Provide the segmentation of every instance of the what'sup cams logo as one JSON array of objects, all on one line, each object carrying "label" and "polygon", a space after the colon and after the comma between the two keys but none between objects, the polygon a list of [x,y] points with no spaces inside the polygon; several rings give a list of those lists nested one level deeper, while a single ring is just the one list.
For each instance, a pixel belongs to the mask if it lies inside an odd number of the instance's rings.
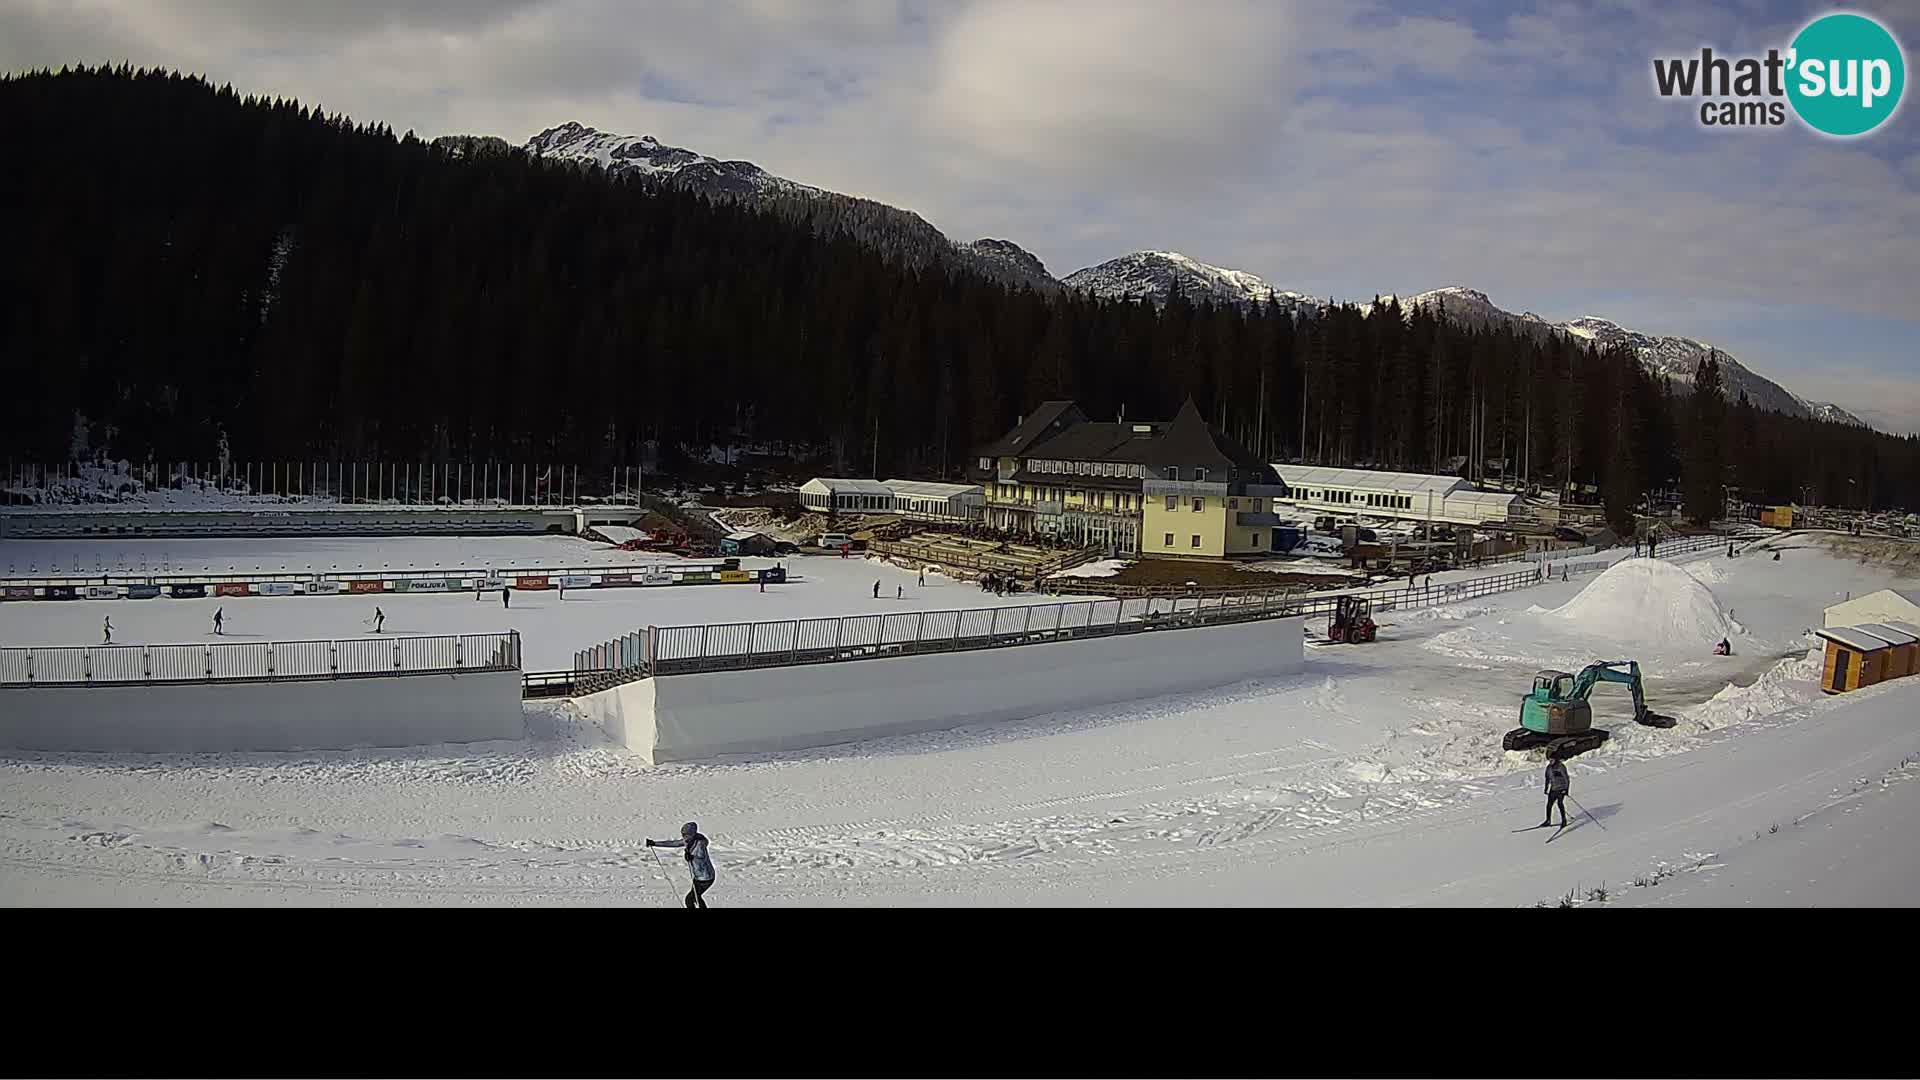
[{"label": "what'sup cams logo", "polygon": [[1661,98],[1699,98],[1699,123],[1709,127],[1764,127],[1785,125],[1789,106],[1804,124],[1830,137],[1861,136],[1883,125],[1897,110],[1905,88],[1905,55],[1899,43],[1881,24],[1866,16],[1844,12],[1821,16],[1800,30],[1786,50],[1769,49],[1764,57],[1725,57],[1703,47],[1698,56],[1653,60],[1654,83]]}]

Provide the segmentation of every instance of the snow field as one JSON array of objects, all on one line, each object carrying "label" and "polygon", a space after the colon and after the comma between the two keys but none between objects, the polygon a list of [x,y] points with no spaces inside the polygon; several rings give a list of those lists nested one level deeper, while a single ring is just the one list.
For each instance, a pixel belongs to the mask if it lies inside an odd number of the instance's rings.
[{"label": "snow field", "polygon": [[[569,668],[575,651],[651,625],[668,626],[952,609],[1020,606],[1058,601],[1032,592],[1002,598],[934,573],[921,585],[917,574],[878,561],[814,556],[779,560],[789,571],[789,582],[760,589],[754,584],[582,589],[515,592],[505,608],[497,591],[475,598],[471,592],[185,599],[43,601],[0,603],[0,646],[95,645],[102,641],[102,619],[112,617],[115,644],[338,639],[372,634],[375,607],[385,612],[384,634],[394,636],[521,631],[525,666],[531,671]],[[547,539],[445,540],[421,537],[404,546],[396,567],[498,566],[533,556],[561,560],[550,565],[588,565],[581,555],[607,551],[635,562],[635,554],[573,540],[557,545]],[[183,562],[234,557],[235,549],[259,545],[286,561],[324,557],[367,565],[389,558],[390,541],[179,541],[186,549],[168,548],[169,557]],[[215,610],[224,611],[224,636],[214,638],[211,623]],[[746,570],[773,565],[776,560],[747,558],[740,563]],[[216,556],[198,549],[205,544],[222,545]]]},{"label": "snow field", "polygon": [[[1538,760],[1498,750],[1540,653],[1569,670],[1616,650],[1569,620],[1545,618],[1598,579],[1556,582],[1455,607],[1385,613],[1379,644],[1309,651],[1303,676],[815,750],[650,767],[606,741],[565,703],[531,704],[528,740],[412,750],[169,758],[30,754],[0,762],[0,902],[365,904],[572,903],[667,906],[641,835],[698,819],[713,838],[721,879],[710,899],[719,904],[1519,904],[1556,896],[1578,882],[1614,881],[1723,850],[1726,838],[1825,804],[1836,785],[1878,775],[1915,750],[1920,681],[1826,699],[1804,678],[1805,630],[1842,592],[1896,584],[1869,567],[1793,551],[1782,561],[1734,559],[1714,594],[1738,612],[1756,644],[1726,658],[1686,650],[1648,672],[1654,705],[1683,718],[1667,732],[1621,724],[1623,702],[1595,695],[1596,719],[1617,738],[1574,762],[1575,794],[1606,827],[1573,829],[1550,847],[1511,829],[1538,822]],[[896,581],[913,597],[913,575],[852,561],[816,598],[883,608]],[[353,598],[267,598],[229,604],[228,613],[284,609]],[[839,571],[810,559],[788,561],[817,585]],[[0,606],[7,627],[25,611],[77,608],[76,603]],[[406,597],[464,613],[472,599]],[[751,587],[672,590],[707,597]],[[970,586],[941,590],[1000,603]]]}]

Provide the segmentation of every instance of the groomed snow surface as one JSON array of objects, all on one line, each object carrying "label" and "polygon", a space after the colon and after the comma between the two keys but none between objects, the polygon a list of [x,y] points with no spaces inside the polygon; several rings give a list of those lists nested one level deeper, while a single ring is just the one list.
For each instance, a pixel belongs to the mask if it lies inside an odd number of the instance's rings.
[{"label": "groomed snow surface", "polygon": [[[1150,905],[1911,904],[1920,894],[1920,862],[1906,838],[1920,772],[1920,678],[1830,698],[1819,693],[1809,628],[1843,594],[1911,583],[1806,548],[1773,562],[1764,553],[1576,578],[1442,608],[1385,612],[1379,644],[1309,649],[1304,676],[1254,680],[1212,691],[799,752],[650,767],[606,740],[564,703],[529,704],[526,740],[409,750],[171,757],[24,755],[0,761],[0,901],[16,904],[577,904],[677,906],[685,875],[669,860],[663,872],[640,842],[695,819],[714,841],[716,905]],[[781,615],[1008,602],[942,579],[919,591],[915,576],[874,563],[808,557],[787,562],[804,580],[766,593],[737,585],[518,597],[512,616],[534,648],[566,653],[616,627],[750,617],[758,604]],[[1535,668],[1625,658],[1642,662],[1653,706],[1682,720],[1668,731],[1630,725],[1622,687],[1595,691],[1595,720],[1616,737],[1573,762],[1572,828],[1515,832],[1538,823],[1541,760],[1498,749]],[[96,641],[100,617],[162,620],[154,640],[205,633],[197,601],[0,604],[0,640]],[[227,612],[276,637],[371,607],[361,598],[232,599]],[[1687,617],[1714,620],[1691,587],[1658,590],[1663,604],[1624,624],[1610,614],[1624,593],[1682,571],[1735,630],[1733,657],[1712,657]],[[469,598],[386,596],[389,627],[492,629]],[[1166,663],[1178,663],[1179,636],[1168,634]]]}]

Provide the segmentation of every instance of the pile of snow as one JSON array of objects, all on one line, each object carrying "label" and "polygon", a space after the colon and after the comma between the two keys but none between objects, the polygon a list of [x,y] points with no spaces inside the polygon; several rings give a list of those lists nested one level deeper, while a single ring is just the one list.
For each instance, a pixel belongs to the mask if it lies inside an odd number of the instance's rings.
[{"label": "pile of snow", "polygon": [[1101,578],[1115,576],[1132,564],[1133,560],[1119,559],[1102,559],[1074,566],[1051,575],[1056,578]]},{"label": "pile of snow", "polygon": [[1653,558],[1619,561],[1588,584],[1576,597],[1545,615],[1575,623],[1584,632],[1652,647],[1675,646],[1708,647],[1739,631],[1707,585],[1684,569]]},{"label": "pile of snow", "polygon": [[612,543],[618,545],[629,541],[647,539],[649,534],[642,530],[631,526],[611,525],[595,525],[592,529]]},{"label": "pile of snow", "polygon": [[1726,582],[1729,576],[1721,564],[1713,561],[1705,559],[1685,564],[1681,568],[1702,583],[1710,586]]},{"label": "pile of snow", "polygon": [[1313,559],[1301,559],[1268,560],[1247,564],[1241,569],[1253,571],[1348,578],[1359,576],[1348,568],[1334,564]]},{"label": "pile of snow", "polygon": [[1750,686],[1740,687],[1730,683],[1711,699],[1685,712],[1682,718],[1689,729],[1707,731],[1738,723],[1748,723],[1778,715],[1822,699],[1819,682],[1824,662],[1824,650],[1812,647],[1801,657],[1785,660],[1766,671]]}]

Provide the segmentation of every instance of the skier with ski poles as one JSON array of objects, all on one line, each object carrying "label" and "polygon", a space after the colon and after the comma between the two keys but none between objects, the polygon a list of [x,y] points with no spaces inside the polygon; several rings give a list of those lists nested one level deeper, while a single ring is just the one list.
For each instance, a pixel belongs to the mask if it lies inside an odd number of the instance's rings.
[{"label": "skier with ski poles", "polygon": [[223,635],[223,626],[224,618],[223,609],[217,609],[213,619],[214,633],[217,635]]},{"label": "skier with ski poles", "polygon": [[374,631],[377,635],[383,633],[384,617],[383,611],[377,606],[373,617],[374,627]]},{"label": "skier with ski poles", "polygon": [[103,644],[112,645],[112,636],[113,628],[111,622],[110,616],[106,616],[103,625],[104,639]]},{"label": "skier with ski poles", "polygon": [[1550,826],[1554,808],[1558,807],[1560,818],[1559,826],[1564,829],[1567,824],[1565,809],[1565,802],[1570,790],[1570,779],[1568,771],[1563,761],[1557,757],[1550,760],[1545,773],[1545,791],[1547,798],[1547,813],[1540,827]]},{"label": "skier with ski poles", "polygon": [[681,827],[679,840],[645,840],[645,846],[651,848],[661,847],[681,848],[691,876],[692,885],[685,898],[685,906],[689,909],[707,909],[703,894],[714,884],[715,872],[709,855],[707,838],[698,831],[697,823],[687,822]]}]

